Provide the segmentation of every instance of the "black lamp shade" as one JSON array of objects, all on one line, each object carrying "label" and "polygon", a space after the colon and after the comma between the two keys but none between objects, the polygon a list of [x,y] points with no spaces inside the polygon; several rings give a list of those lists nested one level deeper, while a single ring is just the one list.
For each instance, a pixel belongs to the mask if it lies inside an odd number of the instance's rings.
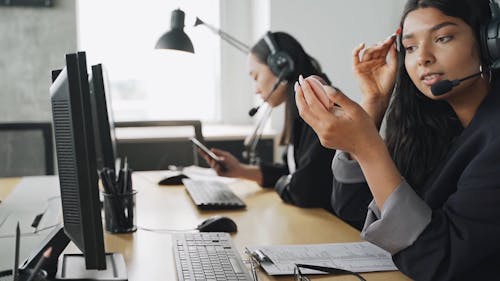
[{"label": "black lamp shade", "polygon": [[171,20],[171,30],[162,35],[157,42],[155,48],[158,49],[172,49],[194,53],[193,45],[191,41],[184,31],[184,22],[185,14],[182,10],[179,9],[172,11]]}]

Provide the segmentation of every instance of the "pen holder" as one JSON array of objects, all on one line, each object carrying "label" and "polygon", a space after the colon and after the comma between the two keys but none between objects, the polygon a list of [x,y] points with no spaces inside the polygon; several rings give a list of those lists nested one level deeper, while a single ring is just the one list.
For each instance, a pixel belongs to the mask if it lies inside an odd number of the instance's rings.
[{"label": "pen holder", "polygon": [[132,192],[123,194],[113,194],[103,193],[104,201],[105,225],[105,230],[111,233],[128,233],[136,231],[136,218],[135,214],[136,198],[137,191],[132,190]]}]

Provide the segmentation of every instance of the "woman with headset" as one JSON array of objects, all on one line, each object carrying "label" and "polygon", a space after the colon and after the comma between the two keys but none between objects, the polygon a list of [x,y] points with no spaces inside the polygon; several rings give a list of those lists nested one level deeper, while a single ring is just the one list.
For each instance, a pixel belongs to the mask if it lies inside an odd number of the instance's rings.
[{"label": "woman with headset", "polygon": [[[353,52],[354,68],[363,90],[364,99],[360,106],[341,93],[311,78],[303,79],[296,85],[297,103],[301,115],[315,130],[326,147],[339,149],[332,166],[336,184],[333,188],[357,190],[359,195],[373,196],[362,233],[363,238],[390,252],[397,267],[414,280],[497,280],[500,275],[500,123],[500,86],[499,75],[495,68],[499,61],[498,20],[490,15],[498,15],[498,7],[493,1],[483,0],[408,0],[401,21],[400,53],[396,49],[394,35],[380,44],[367,48],[361,45]],[[385,141],[379,136],[378,127],[388,107]]]},{"label": "woman with headset", "polygon": [[285,103],[285,122],[280,143],[289,146],[284,156],[284,164],[270,163],[261,163],[257,165],[248,165],[241,163],[230,153],[219,149],[212,149],[214,153],[222,159],[219,163],[205,155],[204,157],[211,167],[221,176],[241,178],[252,180],[266,188],[274,188],[285,202],[304,207],[320,207],[329,208],[332,185],[332,173],[329,167],[335,151],[322,147],[315,132],[298,115],[293,87],[293,82],[297,79],[299,72],[308,75],[315,75],[330,83],[317,61],[306,53],[300,43],[289,34],[281,32],[268,33],[252,47],[248,59],[249,74],[254,81],[255,92],[272,107],[276,107],[281,104]]}]

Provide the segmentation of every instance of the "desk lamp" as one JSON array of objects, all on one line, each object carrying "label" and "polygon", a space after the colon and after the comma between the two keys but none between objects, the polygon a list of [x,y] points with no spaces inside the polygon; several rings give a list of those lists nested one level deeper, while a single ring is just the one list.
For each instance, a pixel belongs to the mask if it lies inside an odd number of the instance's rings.
[{"label": "desk lamp", "polygon": [[[183,30],[184,26],[185,14],[182,10],[178,9],[171,12],[171,30],[162,35],[156,43],[155,49],[174,49],[194,53],[194,50],[192,42]],[[197,17],[194,26],[204,25],[210,30],[221,37],[225,41],[242,52],[248,54],[250,49],[247,45],[223,31],[207,23]]]},{"label": "desk lamp", "polygon": [[194,53],[193,45],[190,39],[183,30],[184,26],[185,14],[182,10],[178,9],[171,12],[171,30],[163,34],[159,39],[156,44],[155,49],[172,49]]},{"label": "desk lamp", "polygon": [[[179,9],[172,11],[171,22],[171,30],[162,35],[159,39],[154,49],[171,49],[184,51],[194,53],[194,49],[190,39],[183,30],[184,26],[185,13],[182,10]],[[256,152],[256,148],[262,134],[265,124],[269,117],[271,111],[271,107],[268,107],[260,119],[252,134],[247,137],[244,142],[245,151],[243,152],[243,156],[251,165],[260,162]],[[203,25],[219,36],[226,42],[246,55],[250,52],[250,47],[244,43],[227,33],[205,22],[197,17],[194,26]]]}]

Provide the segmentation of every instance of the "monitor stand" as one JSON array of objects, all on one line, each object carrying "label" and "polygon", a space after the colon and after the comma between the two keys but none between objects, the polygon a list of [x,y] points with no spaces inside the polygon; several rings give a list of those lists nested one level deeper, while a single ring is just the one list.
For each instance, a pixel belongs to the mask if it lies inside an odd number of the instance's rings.
[{"label": "monitor stand", "polygon": [[124,259],[121,254],[113,253],[106,253],[106,270],[92,270],[86,269],[84,254],[65,254],[61,255],[65,248],[69,244],[70,240],[64,232],[63,226],[58,226],[53,230],[41,244],[27,259],[19,269],[21,274],[31,272],[31,271],[47,248],[52,247],[52,254],[46,261],[42,267],[47,273],[49,280],[80,280],[92,280],[115,281],[127,281],[127,273]]},{"label": "monitor stand", "polygon": [[118,281],[127,281],[127,273],[124,259],[121,254],[113,253],[106,253],[106,270],[90,270],[85,268],[85,258],[83,254],[64,254],[59,259],[58,268],[55,280],[95,280]]}]

